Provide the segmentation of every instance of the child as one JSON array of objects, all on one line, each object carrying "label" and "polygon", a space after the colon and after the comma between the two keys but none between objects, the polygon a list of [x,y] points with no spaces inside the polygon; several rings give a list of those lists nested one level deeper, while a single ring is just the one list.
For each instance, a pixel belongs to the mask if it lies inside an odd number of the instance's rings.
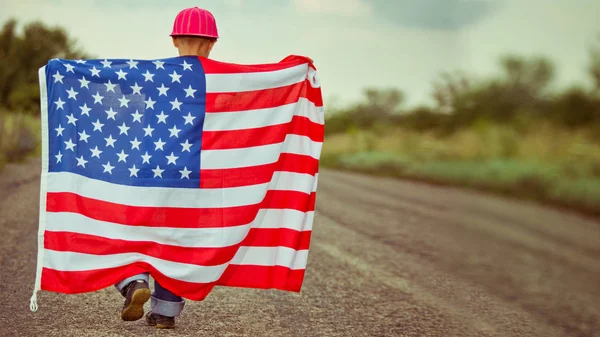
[{"label": "child", "polygon": [[[146,316],[147,324],[162,328],[173,328],[175,324],[175,317],[180,314],[184,306],[184,300],[163,287],[155,280],[155,291],[151,295],[148,283],[150,278],[146,272],[128,278],[114,285],[125,298],[121,314],[122,320],[131,321],[140,319],[144,315],[143,305],[151,298],[151,310]],[[183,9],[176,17],[171,35],[174,45],[178,50],[180,56],[195,56],[208,57],[218,37],[216,21],[213,15],[209,11],[196,7]]]}]

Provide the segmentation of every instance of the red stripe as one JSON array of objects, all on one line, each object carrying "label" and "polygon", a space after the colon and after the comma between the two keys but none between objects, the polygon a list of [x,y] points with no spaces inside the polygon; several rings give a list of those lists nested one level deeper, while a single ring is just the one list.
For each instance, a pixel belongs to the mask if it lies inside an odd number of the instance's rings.
[{"label": "red stripe", "polygon": [[298,250],[304,250],[309,248],[311,231],[300,231],[284,228],[252,228],[241,243],[226,247],[184,247],[157,243],[150,241],[133,241],[107,238],[99,236],[79,233],[46,231],[44,235],[44,247],[49,250],[74,252],[97,255],[106,255],[128,253],[138,253],[170,261],[205,266],[214,266],[224,264],[230,261],[235,255],[240,246],[286,247]]},{"label": "red stripe", "polygon": [[240,246],[248,246],[253,247],[257,246],[266,247],[288,247],[297,250],[305,250],[309,249],[311,235],[312,231],[299,231],[287,228],[251,228],[246,237],[242,242]]},{"label": "red stripe", "polygon": [[314,176],[318,170],[319,160],[307,155],[303,155],[287,153],[281,153],[278,161],[270,164],[260,165],[249,167],[225,169],[205,169],[201,170],[200,184],[201,188],[225,188],[266,183],[272,180],[273,172],[282,171],[309,174]]},{"label": "red stripe", "polygon": [[200,62],[202,65],[203,69],[206,74],[222,74],[245,73],[265,72],[276,71],[285,69],[307,63],[311,60],[307,58],[298,56],[292,56],[285,59],[278,63],[264,64],[258,64],[250,65],[230,63],[221,62],[207,58],[199,57]]},{"label": "red stripe", "polygon": [[47,291],[72,294],[97,291],[109,287],[126,278],[141,273],[147,272],[165,288],[178,295],[190,300],[202,301],[215,285],[250,288],[269,289],[276,289],[288,291],[299,292],[302,285],[305,273],[305,269],[293,270],[287,267],[275,266],[229,265],[222,276],[217,282],[205,283],[194,283],[177,280],[166,277],[149,264],[141,262],[137,262],[126,266],[86,271],[62,271],[46,268],[42,269],[41,289]]},{"label": "red stripe", "polygon": [[265,266],[243,265],[229,265],[217,283],[217,285],[236,287],[267,289],[273,288],[283,290],[299,292],[301,288],[305,273],[305,269],[291,269],[287,267],[279,266]]},{"label": "red stripe", "polygon": [[135,226],[167,227],[184,228],[203,228],[244,225],[253,221],[260,208],[281,209],[293,209],[303,212],[314,211],[315,191],[309,195],[301,192],[293,191],[269,190],[261,203],[254,205],[223,208],[198,208],[152,207],[122,205],[85,197],[73,193],[63,192],[51,192],[47,194],[47,212],[69,212],[78,213],[96,220]]},{"label": "red stripe", "polygon": [[287,123],[256,128],[237,130],[211,131],[204,131],[202,135],[202,150],[214,150],[238,148],[244,148],[258,146],[281,143],[285,140],[286,136],[290,134],[305,136],[316,142],[323,142],[324,125],[313,122],[309,118],[301,116],[293,116],[292,120]]},{"label": "red stripe", "polygon": [[323,106],[322,96],[320,88],[313,88],[307,80],[290,85],[276,88],[251,91],[224,93],[206,92],[206,113],[237,112],[242,111],[272,108],[297,102],[300,97],[304,97],[319,107]]}]

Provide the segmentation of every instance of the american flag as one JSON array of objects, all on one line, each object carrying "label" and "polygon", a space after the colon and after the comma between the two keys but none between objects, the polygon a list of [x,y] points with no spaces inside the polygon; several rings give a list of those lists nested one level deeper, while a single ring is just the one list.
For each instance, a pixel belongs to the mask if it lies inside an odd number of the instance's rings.
[{"label": "american flag", "polygon": [[200,57],[184,56],[153,60],[114,59],[96,60],[51,59],[39,72],[42,112],[42,177],[41,181],[38,264],[34,296],[38,290],[66,293],[91,292],[110,286],[132,275],[146,272],[177,295],[194,300],[203,300],[215,285],[300,291],[306,267],[315,206],[319,159],[323,142],[324,124],[322,96],[316,69],[309,58],[292,55],[277,63],[252,65],[231,64]]}]

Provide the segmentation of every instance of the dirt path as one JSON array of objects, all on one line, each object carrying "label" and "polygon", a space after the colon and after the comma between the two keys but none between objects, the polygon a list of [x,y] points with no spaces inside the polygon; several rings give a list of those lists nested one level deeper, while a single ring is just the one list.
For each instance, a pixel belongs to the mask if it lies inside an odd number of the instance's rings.
[{"label": "dirt path", "polygon": [[9,166],[0,176],[0,289],[3,299],[0,303],[1,336],[311,336],[600,336],[600,223],[594,220],[533,205],[461,190],[322,170],[317,197],[317,209],[306,278],[301,294],[276,291],[216,288],[204,302],[188,302],[175,331],[161,331],[145,326],[143,320],[128,323],[118,320],[122,299],[113,288],[87,294],[68,295],[40,292],[38,296],[40,307],[37,313],[29,312],[29,299],[34,282],[39,191],[39,162]]}]

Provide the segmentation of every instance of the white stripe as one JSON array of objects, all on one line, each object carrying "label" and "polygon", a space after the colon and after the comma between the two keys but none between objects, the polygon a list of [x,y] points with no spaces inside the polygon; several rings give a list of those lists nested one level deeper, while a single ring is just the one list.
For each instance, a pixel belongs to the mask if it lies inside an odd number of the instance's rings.
[{"label": "white stripe", "polygon": [[129,253],[105,255],[98,255],[70,252],[55,251],[46,249],[46,254],[48,258],[45,260],[44,267],[60,271],[86,271],[98,269],[116,268],[138,262],[145,262],[153,266],[162,273],[172,278],[184,281],[201,283],[217,281],[225,269],[227,264],[215,266],[201,266],[164,260],[138,253]]},{"label": "white stripe", "polygon": [[291,85],[305,80],[308,75],[308,63],[280,70],[273,71],[242,73],[216,74],[206,74],[206,93],[218,93],[241,92],[268,89]]},{"label": "white stripe", "polygon": [[289,267],[291,269],[305,269],[308,255],[308,250],[296,250],[286,247],[240,247],[230,264],[243,265],[277,266]]},{"label": "white stripe", "polygon": [[[155,267],[160,272],[168,277],[182,281],[200,283],[214,282],[219,279],[228,264],[224,264],[216,266],[203,266],[169,261],[137,253],[129,253],[106,255],[97,255],[69,252],[56,251],[45,249],[46,258],[43,267],[60,271],[85,271],[120,267],[137,262],[145,262]],[[278,266],[288,267],[292,269],[305,269],[309,250],[296,250],[284,247],[241,247],[232,260],[232,264],[245,265]]]},{"label": "white stripe", "polygon": [[305,98],[300,98],[298,102],[293,103],[273,108],[252,110],[233,112],[209,113],[205,114],[204,131],[215,131],[238,130],[263,127],[267,126],[283,124],[290,122],[294,116],[306,117],[315,123],[324,125],[324,118],[323,107],[316,107],[314,103]]},{"label": "white stripe", "polygon": [[314,211],[305,212],[289,209],[260,209],[256,217],[263,220],[252,223],[252,228],[286,228],[299,231],[308,231],[312,230],[314,219]]},{"label": "white stripe", "polygon": [[78,174],[67,172],[53,172],[48,174],[48,192],[62,192],[73,193],[85,197],[119,204],[135,206],[162,207],[213,208],[231,207],[256,204],[262,201],[268,189],[277,190],[291,190],[311,194],[315,177],[305,174],[290,172],[276,172],[269,183],[227,188],[174,188],[120,185],[90,178]]},{"label": "white stripe", "polygon": [[110,239],[133,241],[155,242],[159,244],[169,245],[192,248],[220,248],[238,244],[245,239],[250,228],[284,228],[302,231],[311,231],[314,218],[314,212],[305,213],[293,210],[282,210],[270,209],[259,211],[255,220],[249,224],[239,226],[204,228],[184,228],[162,227],[128,226],[89,218],[78,213],[62,212],[48,212],[46,230],[53,232],[67,232],[97,236]]},{"label": "white stripe", "polygon": [[270,164],[277,161],[281,153],[288,153],[311,156],[316,159],[320,158],[321,151],[323,143],[314,141],[307,137],[293,134],[288,134],[284,142],[274,144],[245,148],[217,150],[203,150],[201,153],[201,169],[215,169],[238,168],[260,165]]}]

